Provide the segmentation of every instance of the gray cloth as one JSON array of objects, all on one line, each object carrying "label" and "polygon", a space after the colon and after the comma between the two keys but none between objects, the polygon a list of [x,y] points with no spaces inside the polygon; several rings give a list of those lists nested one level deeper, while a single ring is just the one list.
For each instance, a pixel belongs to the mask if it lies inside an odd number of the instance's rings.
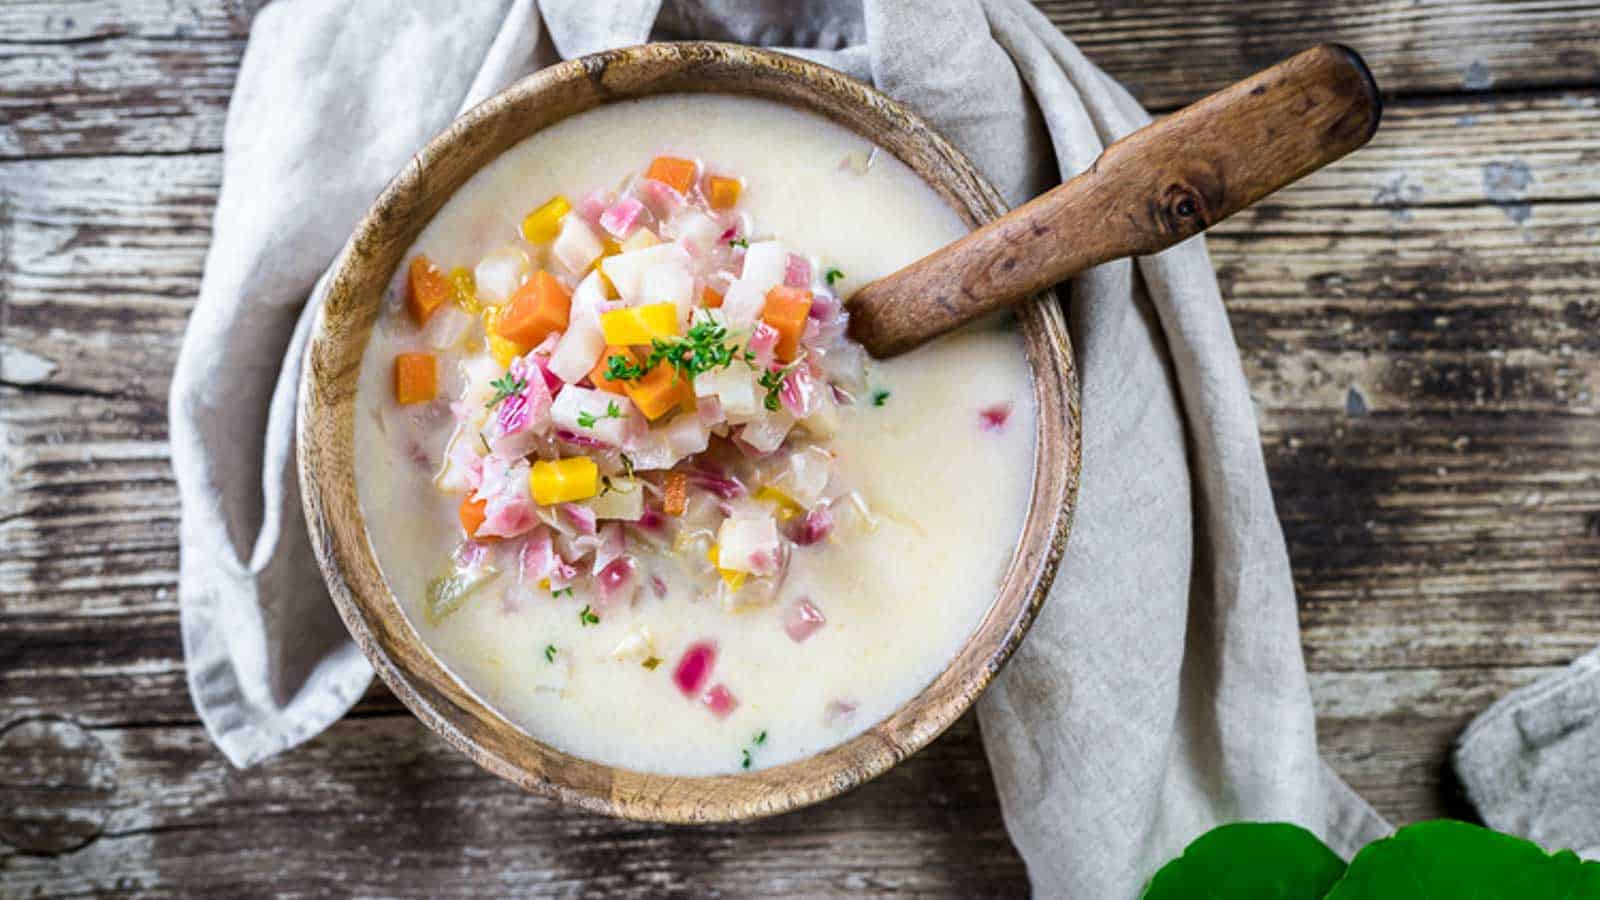
[{"label": "gray cloth", "polygon": [[[250,765],[312,736],[355,702],[371,675],[330,610],[307,548],[292,475],[292,409],[309,293],[370,199],[416,148],[465,106],[553,59],[655,38],[702,37],[784,46],[871,82],[930,118],[1016,203],[1085,168],[1109,142],[1149,121],[1137,104],[1023,0],[811,0],[807,3],[637,0],[614,4],[519,0],[478,5],[285,0],[258,16],[228,121],[225,180],[201,297],[183,348],[172,401],[174,456],[183,502],[182,605],[192,691],[211,735],[235,764]],[[1197,239],[1153,258],[1105,265],[1072,284],[1070,317],[1083,380],[1083,478],[1074,530],[1058,579],[1032,634],[979,708],[1007,822],[1041,896],[1132,897],[1157,865],[1211,825],[1234,819],[1286,819],[1308,826],[1344,855],[1388,827],[1319,760],[1287,556],[1270,495],[1250,397],[1204,243]]]},{"label": "gray cloth", "polygon": [[1521,835],[1550,848],[1569,848],[1590,859],[1600,859],[1600,732],[1600,649],[1582,656],[1567,669],[1506,695],[1477,717],[1460,738],[1453,760],[1462,782],[1486,824],[1498,830]]}]

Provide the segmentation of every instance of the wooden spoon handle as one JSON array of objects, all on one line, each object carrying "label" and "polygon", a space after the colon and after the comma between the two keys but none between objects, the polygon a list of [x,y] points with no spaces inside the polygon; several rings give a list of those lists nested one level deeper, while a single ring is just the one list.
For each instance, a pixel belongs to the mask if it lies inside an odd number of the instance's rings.
[{"label": "wooden spoon handle", "polygon": [[1194,235],[1282,187],[1364,145],[1375,132],[1382,112],[1377,86],[1360,56],[1345,46],[1330,44],[1311,48],[1134,133],[1108,147],[1087,171],[959,240],[890,275],[863,286],[849,301],[852,336],[877,358],[902,353],[974,319],[1038,293],[1093,266],[1117,258],[1155,253]]}]

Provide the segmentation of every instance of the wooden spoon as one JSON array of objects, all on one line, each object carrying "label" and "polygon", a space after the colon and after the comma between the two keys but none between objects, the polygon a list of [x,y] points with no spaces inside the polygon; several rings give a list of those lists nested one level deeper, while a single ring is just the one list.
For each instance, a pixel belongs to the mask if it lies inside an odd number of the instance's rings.
[{"label": "wooden spoon", "polygon": [[961,239],[892,274],[863,286],[849,300],[851,335],[879,359],[905,352],[979,317],[1032,296],[1091,267],[1114,259],[1156,253],[1192,236],[1275,191],[1361,147],[1374,135],[1382,113],[1376,82],[1358,54],[1340,44],[1313,47],[1136,132],[1109,146],[1088,170]]}]

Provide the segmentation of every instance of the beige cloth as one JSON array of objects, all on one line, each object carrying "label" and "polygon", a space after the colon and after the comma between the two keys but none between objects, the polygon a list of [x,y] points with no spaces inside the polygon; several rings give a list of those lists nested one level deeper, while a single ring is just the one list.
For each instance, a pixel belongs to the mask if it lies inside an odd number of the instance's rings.
[{"label": "beige cloth", "polygon": [[[802,3],[632,0],[610,3],[503,0],[480,5],[283,0],[258,16],[228,119],[224,186],[201,294],[182,352],[172,396],[173,453],[183,504],[181,601],[191,689],[209,733],[235,764],[250,765],[307,739],[339,717],[362,693],[371,673],[331,611],[306,543],[291,466],[294,388],[313,284],[382,183],[459,110],[552,60],[657,37],[704,37],[785,47],[870,81],[931,119],[1016,203],[1085,168],[1108,142],[1149,120],[1136,103],[1023,0],[808,0]],[[979,708],[1009,828],[1041,896],[1133,897],[1155,867],[1212,824],[1234,819],[1283,819],[1309,826],[1345,855],[1388,827],[1318,759],[1288,562],[1270,495],[1249,394],[1204,243],[1197,239],[1151,259],[1105,265],[1071,285],[1070,321],[1083,377],[1083,479],[1073,535],[1050,599],[1027,641]]]}]

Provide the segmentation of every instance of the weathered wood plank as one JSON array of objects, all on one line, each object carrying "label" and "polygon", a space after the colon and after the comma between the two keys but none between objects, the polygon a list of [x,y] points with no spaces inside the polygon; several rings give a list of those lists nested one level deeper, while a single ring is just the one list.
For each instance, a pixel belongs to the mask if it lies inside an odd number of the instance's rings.
[{"label": "weathered wood plank", "polygon": [[[1165,0],[1155,3],[1108,3],[1103,0],[1042,0],[1041,10],[1091,57],[1154,109],[1173,109],[1322,40],[1343,40],[1366,54],[1386,91],[1404,94],[1591,84],[1600,79],[1600,21],[1587,0],[1547,0],[1538,4],[1508,0],[1419,4],[1400,0],[1363,0],[1334,4],[1305,0],[1271,0],[1242,4],[1226,0]],[[160,0],[82,0],[64,5],[35,1],[0,4],[0,82],[8,86],[0,101],[0,158],[213,150],[220,147],[226,107],[256,1],[175,6]]]},{"label": "weathered wood plank", "polygon": [[840,800],[755,824],[678,828],[628,824],[566,809],[526,794],[482,772],[408,716],[347,719],[297,752],[247,773],[229,769],[194,725],[92,730],[116,780],[115,792],[75,810],[104,824],[84,848],[53,855],[0,854],[8,890],[95,893],[176,889],[199,895],[327,891],[346,895],[481,896],[490,876],[504,893],[603,894],[608,896],[854,894],[1021,895],[1025,874],[1004,833],[974,720],[967,716],[943,739],[882,778]]},{"label": "weathered wood plank", "polygon": [[1589,82],[1600,80],[1600,25],[1591,2],[1572,0],[1530,3],[1465,0],[1420,3],[1407,0],[1256,0],[1245,4],[1226,0],[1164,0],[1125,4],[1100,0],[1039,0],[1038,6],[1097,63],[1126,84],[1146,105],[1169,109],[1216,89],[1312,44],[1339,40],[1365,55],[1381,86],[1390,93],[1477,91]]}]

